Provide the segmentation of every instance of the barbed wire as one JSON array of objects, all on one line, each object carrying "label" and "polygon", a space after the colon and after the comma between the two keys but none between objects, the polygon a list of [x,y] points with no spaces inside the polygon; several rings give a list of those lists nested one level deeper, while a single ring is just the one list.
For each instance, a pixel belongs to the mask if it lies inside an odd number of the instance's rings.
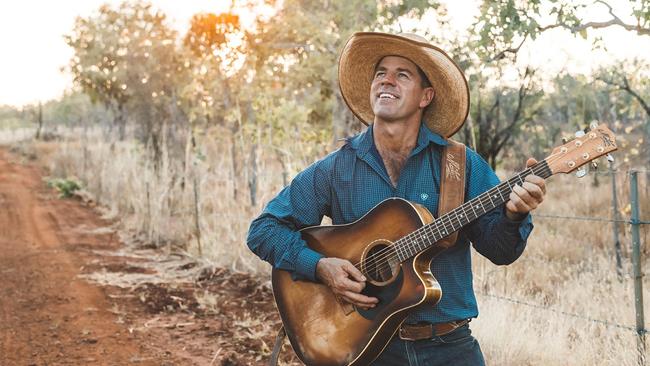
[{"label": "barbed wire", "polygon": [[[613,327],[638,332],[636,327],[629,326],[611,322],[587,316],[577,314],[555,309],[521,300],[482,292],[474,292],[478,295],[489,297],[499,300],[543,310],[562,315],[592,322],[610,327]],[[648,329],[642,329],[640,332],[644,334],[648,333]]]},{"label": "barbed wire", "polygon": [[610,222],[615,223],[638,224],[643,225],[650,224],[650,221],[639,220],[639,221],[630,220],[622,219],[611,219],[595,217],[577,216],[569,216],[549,214],[531,214],[532,218],[538,217],[542,218],[565,219],[588,221]]}]

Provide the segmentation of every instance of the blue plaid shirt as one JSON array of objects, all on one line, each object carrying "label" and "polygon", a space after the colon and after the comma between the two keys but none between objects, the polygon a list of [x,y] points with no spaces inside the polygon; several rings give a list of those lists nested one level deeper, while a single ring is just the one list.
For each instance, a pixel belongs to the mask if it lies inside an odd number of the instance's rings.
[{"label": "blue plaid shirt", "polygon": [[[346,224],[357,220],[382,201],[391,197],[398,197],[424,205],[435,215],[437,210],[440,181],[440,165],[442,149],[448,143],[439,135],[434,133],[422,122],[416,145],[409,156],[400,174],[397,186],[393,186],[373,140],[372,125],[365,131],[347,140],[344,146],[313,164],[297,175],[290,184],[268,203],[261,215],[251,223],[247,243],[251,250],[276,268],[291,272],[294,279],[315,280],[315,267],[322,255],[307,247],[298,230],[310,226],[319,225],[324,215],[331,218],[333,224]],[[470,241],[478,252],[496,264],[510,264],[521,255],[533,226],[529,216],[517,222],[508,219],[502,206],[486,214],[461,230],[456,245],[438,255],[432,263],[432,272],[440,284],[443,292],[442,300],[435,306],[421,306],[413,311],[405,322],[445,322],[479,316],[472,284]],[[474,150],[466,149],[466,186],[465,201],[469,200],[498,184],[499,180],[487,163]]]}]

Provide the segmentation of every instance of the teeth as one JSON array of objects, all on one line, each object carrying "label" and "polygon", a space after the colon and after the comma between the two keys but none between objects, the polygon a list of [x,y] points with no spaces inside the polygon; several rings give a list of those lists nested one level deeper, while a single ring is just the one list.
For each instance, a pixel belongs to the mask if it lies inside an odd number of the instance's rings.
[{"label": "teeth", "polygon": [[390,94],[386,93],[381,93],[379,97],[382,98],[387,98],[396,99],[396,97]]}]

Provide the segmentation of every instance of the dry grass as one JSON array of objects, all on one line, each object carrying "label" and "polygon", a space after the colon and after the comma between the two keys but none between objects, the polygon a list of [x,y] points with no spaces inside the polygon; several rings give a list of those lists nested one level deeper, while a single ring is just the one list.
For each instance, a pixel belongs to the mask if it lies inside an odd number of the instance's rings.
[{"label": "dry grass", "polygon": [[[539,217],[524,255],[511,266],[497,267],[478,255],[474,255],[474,280],[481,316],[471,324],[491,365],[636,365],[635,332],[584,319],[591,318],[632,328],[635,323],[633,283],[631,270],[629,225],[621,225],[621,240],[624,250],[624,277],[620,279],[616,276],[611,223],[565,220]],[[199,255],[194,226],[194,176],[198,184],[202,253],[206,260],[229,268],[267,275],[269,267],[249,252],[245,244],[246,233],[251,219],[259,213],[262,207],[282,186],[282,178],[271,154],[262,154],[259,180],[258,205],[251,207],[246,192],[246,180],[234,181],[227,138],[223,136],[200,141],[205,159],[189,157],[187,167],[164,156],[160,173],[156,173],[143,147],[132,143],[103,144],[99,135],[88,134],[85,138],[66,139],[57,143],[20,144],[22,151],[34,152],[48,164],[53,175],[59,177],[75,176],[83,182],[86,191],[104,206],[106,215],[120,218],[124,229],[136,240],[168,247],[177,243],[192,255]],[[570,176],[552,177],[548,184],[549,197],[537,213],[573,216],[612,217],[610,176],[600,175],[598,187],[593,185],[593,177],[580,180]],[[620,205],[623,217],[629,217],[628,174],[617,174]],[[643,219],[649,220],[648,174],[639,175]],[[642,244],[647,243],[648,226],[641,233]],[[647,250],[644,248],[644,272],[648,271]],[[305,164],[305,157],[296,157],[296,166]],[[237,199],[233,194],[236,187],[241,190]],[[649,286],[647,280],[643,288],[647,295]],[[0,135],[0,142],[12,139]],[[189,177],[184,183],[179,177]],[[203,300],[209,305],[210,296]],[[646,300],[646,313],[650,309]]]}]

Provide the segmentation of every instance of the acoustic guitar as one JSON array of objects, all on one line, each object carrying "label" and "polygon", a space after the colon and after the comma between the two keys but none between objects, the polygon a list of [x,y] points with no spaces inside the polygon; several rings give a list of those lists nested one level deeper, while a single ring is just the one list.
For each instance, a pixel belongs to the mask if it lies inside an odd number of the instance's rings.
[{"label": "acoustic guitar", "polygon": [[310,248],[326,256],[347,259],[361,271],[368,280],[362,294],[379,299],[379,303],[372,309],[358,308],[339,299],[325,284],[307,281],[294,281],[287,271],[274,269],[272,273],[273,293],[286,333],[297,356],[307,365],[329,366],[350,365],[367,365],[379,355],[409,313],[410,309],[425,303],[435,305],[441,298],[443,290],[430,271],[431,261],[446,248],[437,244],[441,240],[506,202],[514,184],[522,184],[527,175],[534,174],[545,179],[557,173],[569,173],[594,159],[617,149],[614,134],[604,124],[593,127],[582,136],[555,148],[547,158],[436,219],[424,206],[398,198],[390,198],[380,203],[360,219],[350,224],[311,227],[301,230],[302,237]]}]

